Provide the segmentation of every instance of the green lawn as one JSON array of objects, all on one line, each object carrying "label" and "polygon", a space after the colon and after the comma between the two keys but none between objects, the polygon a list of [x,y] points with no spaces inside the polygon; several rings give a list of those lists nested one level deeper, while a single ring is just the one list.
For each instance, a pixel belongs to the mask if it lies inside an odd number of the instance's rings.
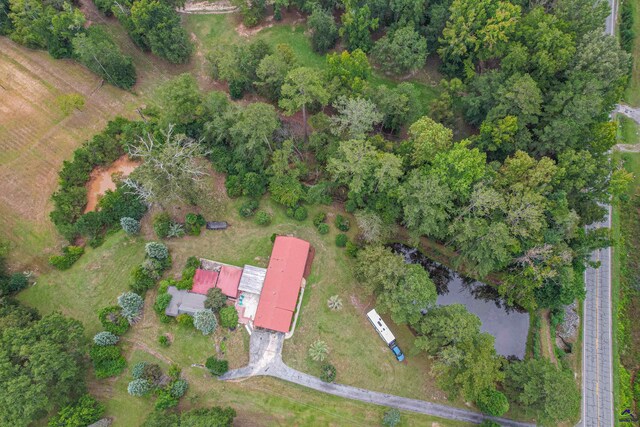
[{"label": "green lawn", "polygon": [[[414,354],[412,333],[406,328],[389,323],[407,355],[407,362],[399,364],[365,319],[364,312],[371,307],[371,300],[354,281],[350,273],[352,261],[334,242],[337,229],[333,226],[336,210],[332,207],[312,207],[307,220],[300,222],[287,218],[283,209],[264,198],[260,208],[273,213],[273,224],[267,227],[259,227],[251,220],[242,220],[236,211],[244,200],[230,200],[220,195],[204,209],[206,217],[228,220],[232,227],[224,231],[203,231],[202,236],[168,240],[174,266],[167,275],[178,276],[188,256],[195,255],[238,265],[247,263],[266,266],[271,249],[270,236],[274,233],[295,235],[310,241],[317,250],[296,332],[293,338],[285,343],[285,361],[294,367],[316,375],[319,367],[306,358],[308,344],[318,338],[326,340],[330,348],[330,361],[338,367],[338,381],[400,395],[446,403],[445,395],[435,387],[428,358]],[[260,420],[258,425],[345,425],[370,425],[378,423],[384,409],[336,398],[270,379],[254,379],[232,384],[215,382],[204,370],[190,365],[204,363],[207,357],[215,354],[224,335],[231,367],[240,367],[248,362],[248,335],[242,327],[233,332],[219,330],[211,337],[205,337],[195,330],[175,324],[162,324],[152,309],[155,291],[150,291],[147,295],[143,317],[121,340],[130,365],[137,360],[159,359],[163,364],[178,363],[191,384],[190,393],[181,401],[184,408],[225,404],[233,406],[245,422]],[[127,289],[130,270],[144,258],[144,240],[154,240],[147,218],[143,224],[143,237],[128,238],[121,232],[109,236],[101,247],[89,250],[69,271],[42,274],[36,285],[18,295],[21,301],[44,312],[58,310],[84,322],[89,337],[101,329],[96,314],[101,307],[114,304],[118,295]],[[133,399],[125,393],[130,374],[126,373],[117,379],[100,381],[90,378],[90,389],[107,405],[107,414],[115,418],[115,426],[138,426],[153,406],[153,398]],[[311,224],[311,217],[320,210],[327,211],[332,232],[322,237]],[[421,425],[433,421],[443,425],[463,425],[407,413],[405,425]],[[341,311],[331,313],[326,306],[326,298],[339,293],[345,305]],[[168,334],[173,341],[170,347],[164,349],[156,342],[159,334]],[[348,234],[352,239],[357,231],[353,226]],[[215,186],[219,178],[209,183]]]},{"label": "green lawn", "polygon": [[633,63],[630,82],[625,94],[624,101],[630,105],[636,107],[640,107],[640,5],[637,1],[631,0],[625,0],[629,1],[634,12],[634,18],[635,40],[632,54],[633,58]]},{"label": "green lawn", "polygon": [[617,116],[620,124],[620,136],[624,144],[636,144],[640,143],[640,126],[634,121],[626,117],[622,116]]}]

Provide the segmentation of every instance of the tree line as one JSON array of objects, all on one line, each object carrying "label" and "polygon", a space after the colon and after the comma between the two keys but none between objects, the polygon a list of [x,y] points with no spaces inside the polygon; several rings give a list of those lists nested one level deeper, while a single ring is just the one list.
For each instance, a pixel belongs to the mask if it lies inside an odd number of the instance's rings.
[{"label": "tree line", "polygon": [[[0,35],[9,36],[13,41],[34,49],[45,49],[55,58],[74,58],[112,85],[129,90],[136,83],[136,73],[131,57],[124,54],[103,26],[91,24],[87,29],[85,16],[78,8],[80,2],[61,0],[0,0]],[[116,15],[136,45],[145,51],[149,51],[173,63],[184,63],[190,58],[192,48],[185,31],[181,26],[179,16],[175,10],[175,4],[156,0],[140,0],[133,2],[109,2],[97,0],[95,5],[107,15]]]}]

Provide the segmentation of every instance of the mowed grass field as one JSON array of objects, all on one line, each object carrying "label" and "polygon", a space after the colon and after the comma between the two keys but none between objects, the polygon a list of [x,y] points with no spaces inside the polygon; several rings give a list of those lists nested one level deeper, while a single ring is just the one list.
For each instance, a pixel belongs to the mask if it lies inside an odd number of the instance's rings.
[{"label": "mowed grass field", "polygon": [[[298,326],[293,338],[285,342],[284,359],[290,366],[318,375],[319,365],[307,358],[308,344],[318,339],[326,340],[330,349],[329,361],[337,366],[339,382],[410,397],[446,403],[445,395],[435,387],[428,359],[412,352],[413,338],[407,328],[390,324],[407,355],[407,362],[399,364],[366,320],[364,312],[371,307],[371,297],[364,294],[351,275],[352,261],[334,242],[337,231],[332,223],[338,208],[328,206],[314,207],[305,221],[297,222],[286,217],[283,209],[264,198],[260,207],[273,215],[273,225],[261,227],[239,217],[237,210],[244,200],[229,200],[221,191],[221,176],[208,181],[211,197],[203,212],[208,219],[228,220],[232,227],[224,231],[203,231],[201,236],[166,240],[174,262],[167,276],[178,277],[188,256],[194,255],[237,265],[251,264],[266,267],[272,246],[270,237],[273,233],[294,235],[309,240],[317,250],[307,287]],[[195,330],[175,324],[162,324],[152,308],[155,297],[155,289],[147,294],[143,318],[123,338],[123,347],[131,365],[138,360],[155,360],[164,365],[177,362],[190,382],[190,391],[181,404],[183,409],[220,404],[232,405],[240,413],[237,425],[376,425],[385,409],[333,397],[268,378],[257,378],[235,383],[221,383],[210,377],[206,371],[193,365],[203,364],[208,356],[213,356],[225,336],[227,349],[226,357],[232,368],[242,366],[248,362],[248,335],[242,327],[232,332],[220,329],[211,337],[205,337]],[[44,312],[59,310],[84,322],[89,337],[101,329],[96,314],[101,307],[114,304],[118,295],[127,289],[130,270],[143,259],[144,241],[155,239],[146,217],[142,237],[130,238],[119,232],[110,236],[101,247],[88,251],[70,270],[42,275],[37,284],[18,295],[21,301]],[[89,376],[90,388],[107,405],[107,415],[114,417],[116,426],[138,426],[153,407],[153,399],[131,398],[125,390],[130,376],[125,373],[117,379],[98,381]],[[456,426],[462,424],[406,413],[404,425],[425,425]],[[312,215],[321,210],[327,212],[332,232],[324,236],[318,234],[311,222]],[[345,303],[342,310],[332,313],[326,306],[326,298],[338,293]],[[162,348],[157,341],[159,334],[169,334],[173,342],[169,348]],[[356,231],[354,226],[348,233],[352,238]]]},{"label": "mowed grass field", "polygon": [[[158,84],[187,69],[191,65],[178,67],[152,60],[128,42],[120,25],[111,22],[107,28],[121,41],[124,48],[134,59],[139,77],[138,83],[130,93],[102,83],[101,79],[73,60],[54,60],[46,52],[29,50],[12,42],[4,37],[0,37],[0,139],[0,237],[7,239],[13,244],[9,264],[15,269],[46,270],[47,257],[57,251],[62,244],[49,218],[52,207],[50,197],[57,187],[57,176],[63,161],[71,158],[75,149],[85,140],[102,130],[108,121],[119,115],[131,118],[137,117],[136,109],[144,104]],[[59,105],[60,98],[70,94],[80,94],[85,100],[84,106],[65,116]]]},{"label": "mowed grass field", "polygon": [[640,3],[632,0],[625,0],[630,2],[631,7],[633,11],[634,19],[635,42],[634,43],[632,55],[633,59],[630,82],[624,97],[624,101],[630,105],[636,107],[640,107]]}]

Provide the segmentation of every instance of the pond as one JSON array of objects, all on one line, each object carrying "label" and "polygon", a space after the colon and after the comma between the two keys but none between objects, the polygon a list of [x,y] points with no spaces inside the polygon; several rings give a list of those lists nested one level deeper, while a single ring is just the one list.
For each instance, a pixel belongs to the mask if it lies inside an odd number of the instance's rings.
[{"label": "pond", "polygon": [[87,204],[85,208],[85,213],[95,210],[100,197],[105,194],[107,190],[116,190],[116,183],[113,178],[113,175],[117,175],[123,178],[129,175],[141,163],[131,160],[126,154],[107,167],[99,167],[93,170],[90,176],[90,180],[87,184]]},{"label": "pond", "polygon": [[524,359],[529,323],[529,314],[525,311],[516,307],[508,306],[499,296],[496,290],[492,287],[477,281],[460,276],[455,272],[423,255],[417,249],[397,243],[389,245],[393,251],[402,255],[407,263],[418,264],[427,270],[437,289],[438,294],[437,303],[443,305],[459,303],[465,305],[469,312],[477,315],[482,323],[481,330],[490,334],[495,337],[495,348],[497,353],[506,357],[514,356],[520,359]]}]

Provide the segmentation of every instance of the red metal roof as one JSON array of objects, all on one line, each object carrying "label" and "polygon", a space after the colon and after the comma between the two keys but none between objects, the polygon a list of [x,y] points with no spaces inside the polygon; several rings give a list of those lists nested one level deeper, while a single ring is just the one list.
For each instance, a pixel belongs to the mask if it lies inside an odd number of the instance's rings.
[{"label": "red metal roof", "polygon": [[214,271],[207,270],[197,269],[193,281],[193,285],[191,291],[192,292],[204,295],[206,295],[208,290],[215,287],[219,276],[218,272]]},{"label": "red metal roof", "polygon": [[221,289],[222,293],[227,296],[233,298],[237,298],[238,294],[238,289],[243,270],[242,268],[227,265],[223,265],[221,268],[218,280],[216,286]]},{"label": "red metal roof", "polygon": [[294,237],[278,236],[275,240],[273,249],[267,270],[254,321],[254,326],[287,333],[291,325],[291,321],[295,310],[302,280],[307,269],[307,263],[310,259],[310,252],[311,248],[310,243]]}]

